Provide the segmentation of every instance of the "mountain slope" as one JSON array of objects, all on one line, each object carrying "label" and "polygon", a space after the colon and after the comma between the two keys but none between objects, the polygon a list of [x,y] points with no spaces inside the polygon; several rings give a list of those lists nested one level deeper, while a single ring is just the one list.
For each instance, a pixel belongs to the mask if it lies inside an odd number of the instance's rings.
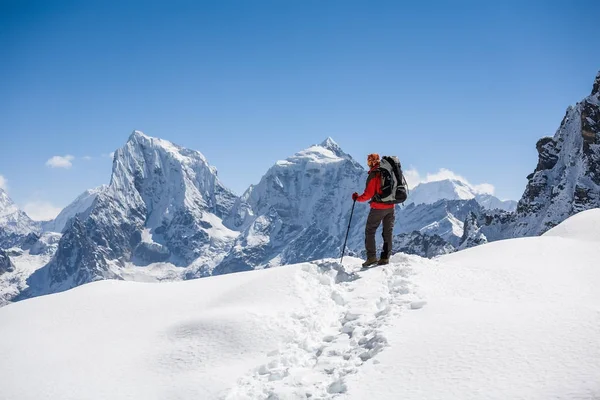
[{"label": "mountain slope", "polygon": [[106,190],[108,186],[107,185],[103,185],[98,188],[87,190],[79,196],[70,204],[62,210],[54,220],[42,223],[42,231],[61,233],[69,220],[76,215],[80,214],[80,219],[85,219],[89,213],[97,196]]},{"label": "mountain slope", "polygon": [[[337,263],[330,260],[170,284],[145,284],[115,281],[96,282],[62,293],[27,300],[0,309],[0,375],[6,378],[0,386],[0,397],[18,400],[42,398],[49,393],[60,399],[160,399],[164,398],[245,399],[306,398],[335,399],[480,399],[484,397],[503,399],[596,398],[600,393],[600,350],[598,317],[600,300],[599,238],[600,210],[590,210],[544,236],[501,241],[430,260],[404,255],[392,256],[392,264],[355,274],[343,271]],[[348,258],[344,268],[349,271],[361,268],[359,259]]]},{"label": "mountain slope", "polygon": [[598,88],[600,77],[600,71],[594,83],[594,88],[591,94],[573,107],[568,108],[565,116],[553,138],[543,138],[536,144],[539,154],[538,166],[528,178],[528,184],[524,194],[518,205],[515,236],[537,235],[542,233],[575,213],[592,208],[600,207],[600,92]]},{"label": "mountain slope", "polygon": [[211,270],[238,234],[224,226],[220,219],[227,216],[236,198],[234,194],[224,187],[217,178],[215,168],[210,166],[201,153],[179,147],[167,141],[149,137],[135,130],[126,144],[115,152],[110,186],[97,194],[92,207],[85,213],[72,218],[65,229],[55,256],[48,265],[34,274],[29,281],[31,289],[23,296],[28,296],[64,290],[99,279],[120,279],[122,268],[129,262],[141,266],[160,261],[168,261],[176,265]]},{"label": "mountain slope", "polygon": [[592,93],[574,106],[570,106],[554,136],[540,139],[536,145],[539,156],[536,168],[528,177],[527,186],[515,213],[485,213],[480,216],[478,221],[482,231],[489,240],[495,240],[516,237],[540,235],[572,215],[585,210],[600,207],[600,71],[594,82]]},{"label": "mountain slope", "polygon": [[[231,214],[243,231],[236,241],[233,248],[221,264],[215,270],[215,274],[235,272],[329,257],[339,257],[345,236],[352,205],[351,194],[364,188],[366,177],[364,168],[343,151],[332,139],[329,138],[320,144],[312,146],[283,161],[279,161],[268,171],[257,185],[251,187],[236,204]],[[361,250],[364,245],[364,225],[369,206],[362,204],[356,204],[348,244],[349,249]]]},{"label": "mountain slope", "polygon": [[39,224],[33,221],[29,216],[19,209],[16,205],[4,190],[0,188],[0,248],[9,248],[18,245],[29,233],[39,232]]}]

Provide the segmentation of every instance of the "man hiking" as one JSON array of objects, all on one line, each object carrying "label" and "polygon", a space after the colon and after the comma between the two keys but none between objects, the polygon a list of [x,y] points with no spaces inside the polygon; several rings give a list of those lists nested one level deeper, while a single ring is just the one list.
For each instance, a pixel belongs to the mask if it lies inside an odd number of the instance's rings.
[{"label": "man hiking", "polygon": [[[395,217],[394,212],[395,204],[388,204],[378,201],[381,190],[381,174],[378,170],[380,166],[380,158],[378,154],[374,153],[367,156],[367,164],[370,168],[364,193],[360,195],[356,192],[351,195],[354,201],[364,202],[369,201],[371,209],[366,223],[365,232],[365,246],[367,255],[367,259],[362,265],[364,268],[375,264],[382,265],[388,264],[392,247],[392,235]],[[384,241],[380,259],[376,255],[377,252],[375,238],[375,233],[382,221],[383,223],[383,230],[382,235]]]}]

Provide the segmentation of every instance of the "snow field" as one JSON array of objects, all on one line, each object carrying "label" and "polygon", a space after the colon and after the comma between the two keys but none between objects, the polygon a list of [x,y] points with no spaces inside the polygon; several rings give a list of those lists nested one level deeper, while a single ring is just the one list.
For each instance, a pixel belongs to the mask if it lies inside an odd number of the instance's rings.
[{"label": "snow field", "polygon": [[419,309],[425,302],[412,301],[409,261],[426,263],[430,261],[398,254],[392,258],[392,264],[384,268],[376,268],[358,273],[349,271],[360,269],[360,260],[350,258],[343,270],[335,260],[327,260],[303,265],[297,288],[306,300],[305,311],[292,315],[295,334],[294,340],[269,353],[269,361],[256,368],[244,377],[226,394],[225,399],[293,399],[306,398],[329,399],[347,391],[346,377],[357,372],[363,364],[373,362],[373,358],[387,346],[388,342],[383,330],[390,318],[396,318],[407,308]]},{"label": "snow field", "polygon": [[391,264],[358,272],[360,260],[348,257],[342,267],[332,259],[190,281],[153,284],[117,281],[94,282],[62,293],[25,300],[0,308],[0,399],[30,400],[51,399],[264,399],[373,399],[382,400],[451,399],[596,400],[600,398],[600,245],[600,208],[579,214],[543,236],[499,241],[430,260],[400,254],[392,257]]},{"label": "snow field", "polygon": [[[396,316],[409,302],[410,285],[404,265],[395,265],[389,269],[376,268],[357,275],[340,270],[336,260],[325,261],[216,277],[192,281],[155,284],[115,281],[96,282],[54,295],[40,297],[13,304],[0,310],[0,375],[5,378],[0,386],[0,398],[21,399],[185,399],[189,398],[226,399],[296,398],[309,395],[315,398],[332,398],[346,390],[345,378],[385,348],[387,340],[381,329],[390,316]],[[358,268],[361,260],[348,258],[346,268]]]},{"label": "snow field", "polygon": [[575,237],[546,235],[542,237],[515,239],[495,242],[437,258],[437,266],[423,269],[416,266],[413,281],[417,288],[416,293],[427,301],[427,306],[418,314],[409,313],[398,319],[385,331],[391,346],[376,359],[381,363],[367,365],[347,382],[348,392],[343,399],[461,399],[521,399],[526,400],[571,399],[600,399],[600,263],[600,236],[585,235],[586,240],[576,239],[581,232],[595,232],[600,210],[593,210],[573,221],[568,220],[558,232],[575,232]]}]

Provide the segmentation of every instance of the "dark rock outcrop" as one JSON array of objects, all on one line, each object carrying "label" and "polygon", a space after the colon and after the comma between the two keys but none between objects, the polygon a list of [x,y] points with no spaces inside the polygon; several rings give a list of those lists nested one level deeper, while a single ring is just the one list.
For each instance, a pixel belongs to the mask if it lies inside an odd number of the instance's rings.
[{"label": "dark rock outcrop", "polygon": [[1,275],[8,272],[13,272],[14,270],[14,266],[11,260],[6,252],[1,249],[0,250],[0,275]]}]

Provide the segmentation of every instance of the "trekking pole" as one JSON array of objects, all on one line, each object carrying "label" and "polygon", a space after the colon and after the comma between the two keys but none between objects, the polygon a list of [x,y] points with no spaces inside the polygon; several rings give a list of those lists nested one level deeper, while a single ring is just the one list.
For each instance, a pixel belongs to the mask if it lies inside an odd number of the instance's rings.
[{"label": "trekking pole", "polygon": [[348,237],[350,226],[353,214],[354,207],[356,202],[356,200],[354,200],[353,203],[349,220],[347,231],[343,247],[342,255],[341,257],[340,264],[342,264],[345,250],[346,245]]}]

